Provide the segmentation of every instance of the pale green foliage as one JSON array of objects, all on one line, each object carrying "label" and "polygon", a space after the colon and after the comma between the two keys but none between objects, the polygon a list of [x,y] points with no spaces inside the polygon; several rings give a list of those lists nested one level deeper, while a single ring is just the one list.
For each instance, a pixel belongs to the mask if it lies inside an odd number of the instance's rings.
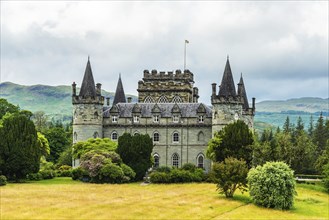
[{"label": "pale green foliage", "polygon": [[214,164],[213,164],[211,176],[217,184],[217,189],[221,194],[225,194],[226,197],[233,197],[234,193],[236,189],[240,189],[242,192],[246,191],[247,185],[247,180],[246,180],[248,172],[248,168],[245,161],[242,159],[239,160],[235,158],[231,157],[227,158],[222,162],[220,163],[215,162]]},{"label": "pale green foliage", "polygon": [[93,139],[95,138],[91,138],[86,141],[77,143],[72,147],[74,148],[73,153],[73,158],[77,159],[78,158],[79,158],[84,154],[92,150],[100,150],[105,152],[106,151],[115,151],[117,148],[117,142],[112,141],[108,138],[102,138],[104,139],[99,138]]},{"label": "pale green foliage", "polygon": [[254,203],[268,208],[285,209],[289,209],[293,206],[294,198],[296,194],[295,187],[296,184],[294,179],[293,172],[288,165],[283,162],[268,162],[262,166],[258,166],[250,170],[247,177],[249,186],[250,195]]},{"label": "pale green foliage", "polygon": [[47,139],[44,135],[39,132],[37,132],[38,137],[38,141],[41,153],[41,155],[47,157],[50,153],[50,149],[49,144]]},{"label": "pale green foliage", "polygon": [[216,159],[216,154],[215,149],[221,144],[222,140],[218,132],[217,131],[214,135],[214,136],[208,143],[208,147],[206,152],[206,156],[213,161],[217,160]]},{"label": "pale green foliage", "polygon": [[329,194],[329,163],[323,166],[323,176],[324,174],[323,182],[326,189]]}]

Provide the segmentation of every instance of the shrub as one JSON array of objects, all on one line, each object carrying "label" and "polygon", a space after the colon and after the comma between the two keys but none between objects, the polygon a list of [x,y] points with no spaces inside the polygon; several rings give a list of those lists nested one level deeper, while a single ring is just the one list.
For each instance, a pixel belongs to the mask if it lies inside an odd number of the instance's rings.
[{"label": "shrub", "polygon": [[225,194],[226,197],[233,197],[234,193],[235,193],[236,189],[240,189],[242,192],[247,190],[246,189],[247,185],[247,180],[246,180],[248,172],[248,168],[246,163],[243,159],[239,160],[235,158],[229,157],[230,158],[226,158],[223,162],[219,163],[214,163],[212,169],[212,175],[215,183],[217,183],[217,190],[221,193]]},{"label": "shrub", "polygon": [[79,167],[72,170],[72,179],[74,180],[78,180],[89,179],[89,177],[88,172],[81,167]]},{"label": "shrub", "polygon": [[171,169],[170,167],[165,166],[161,166],[156,169],[157,172],[161,172],[170,173]]},{"label": "shrub", "polygon": [[250,170],[247,177],[250,191],[250,195],[254,203],[269,208],[286,209],[290,209],[293,205],[294,195],[296,195],[295,186],[295,182],[293,172],[288,165],[283,162],[268,162],[262,166],[258,166]]},{"label": "shrub", "polygon": [[56,175],[55,176],[55,171],[53,170],[43,170],[38,172],[41,174],[43,180],[44,179],[53,179]]},{"label": "shrub", "polygon": [[72,167],[67,165],[64,165],[60,166],[57,170],[56,174],[58,175],[56,176],[63,177],[71,177],[72,175]]},{"label": "shrub", "polygon": [[28,180],[38,181],[43,179],[42,174],[40,173],[30,173],[32,174],[28,174],[27,177]]},{"label": "shrub", "polygon": [[153,183],[169,183],[170,181],[170,177],[168,173],[164,172],[160,172],[156,171],[156,172],[151,173],[149,177],[150,177],[150,181]]},{"label": "shrub", "polygon": [[177,169],[172,169],[172,171],[170,173],[170,182],[175,183],[193,182],[193,178],[191,172],[185,170]]},{"label": "shrub", "polygon": [[111,163],[104,165],[100,170],[99,175],[99,179],[101,182],[114,183],[121,183],[126,181],[128,179],[123,177],[125,177],[123,170],[118,166],[112,163]]},{"label": "shrub", "polygon": [[194,172],[197,168],[194,164],[190,163],[187,163],[183,164],[183,165],[181,169],[184,170],[192,172]]},{"label": "shrub", "polygon": [[2,175],[0,175],[0,186],[3,186],[7,184],[7,180],[6,176]]},{"label": "shrub", "polygon": [[134,179],[136,174],[132,169],[133,168],[131,168],[127,165],[123,163],[120,165],[120,166],[125,176],[130,180],[127,181],[129,181]]}]

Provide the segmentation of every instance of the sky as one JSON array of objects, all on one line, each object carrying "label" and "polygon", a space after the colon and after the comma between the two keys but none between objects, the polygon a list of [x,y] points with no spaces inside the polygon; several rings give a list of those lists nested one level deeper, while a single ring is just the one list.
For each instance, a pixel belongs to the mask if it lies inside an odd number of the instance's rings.
[{"label": "sky", "polygon": [[1,1],[1,82],[11,82],[24,85],[44,84],[49,85],[70,85],[75,81],[80,87],[89,55],[95,82],[102,83],[102,88],[108,91],[115,91],[120,72],[126,94],[137,95],[138,81],[142,79],[144,70],[173,71],[177,69],[184,69],[184,54],[185,40],[190,41],[186,46],[186,66],[194,75],[195,86],[199,88],[200,102],[210,104],[211,88],[212,83],[220,84],[228,55],[236,85],[242,72],[249,101],[256,96],[256,101],[271,100],[282,100],[301,97],[314,97],[329,98],[328,45],[328,1],[174,1]]}]

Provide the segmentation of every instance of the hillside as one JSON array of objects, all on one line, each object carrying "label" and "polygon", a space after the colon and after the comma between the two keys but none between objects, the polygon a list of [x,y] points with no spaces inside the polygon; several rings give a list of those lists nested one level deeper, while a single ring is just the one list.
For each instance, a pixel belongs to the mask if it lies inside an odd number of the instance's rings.
[{"label": "hillside", "polygon": [[[55,86],[41,85],[25,86],[16,84],[9,82],[0,83],[0,98],[4,98],[14,104],[19,105],[22,109],[26,109],[33,112],[38,111],[43,111],[52,118],[59,119],[70,122],[72,113],[71,94],[71,86]],[[313,98],[298,98],[281,101],[263,101],[256,104],[256,108],[255,125],[258,131],[270,127],[274,128],[278,126],[282,127],[283,123],[287,116],[289,116],[292,123],[296,123],[299,116],[301,116],[307,128],[310,117],[312,115],[315,122],[321,111],[326,117],[328,114],[329,99]],[[111,101],[113,100],[114,93],[102,90],[102,94],[106,97],[110,97]],[[134,103],[136,102],[138,97],[132,95]]]}]

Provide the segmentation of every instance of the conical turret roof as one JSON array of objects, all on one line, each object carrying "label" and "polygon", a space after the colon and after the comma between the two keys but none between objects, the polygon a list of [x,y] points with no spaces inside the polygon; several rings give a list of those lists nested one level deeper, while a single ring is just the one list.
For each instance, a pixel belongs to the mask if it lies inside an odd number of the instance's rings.
[{"label": "conical turret roof", "polygon": [[79,96],[88,97],[94,97],[96,96],[96,92],[94,80],[93,76],[89,59],[89,57],[88,56],[88,61],[86,67],[84,76],[80,91]]},{"label": "conical turret roof", "polygon": [[242,74],[241,72],[240,82],[239,80],[238,89],[238,94],[241,98],[242,96],[243,101],[243,105],[244,109],[250,108],[249,107],[249,105],[247,96],[243,80]]},{"label": "conical turret roof", "polygon": [[231,96],[235,97],[236,96],[236,92],[233,78],[229,61],[228,57],[227,60],[223,76],[222,81],[220,87],[219,94],[217,95],[226,97]]},{"label": "conical turret roof", "polygon": [[114,105],[118,103],[126,103],[126,99],[124,91],[122,82],[121,78],[121,74],[119,75],[119,79],[118,81],[116,90],[114,99],[113,104]]}]

